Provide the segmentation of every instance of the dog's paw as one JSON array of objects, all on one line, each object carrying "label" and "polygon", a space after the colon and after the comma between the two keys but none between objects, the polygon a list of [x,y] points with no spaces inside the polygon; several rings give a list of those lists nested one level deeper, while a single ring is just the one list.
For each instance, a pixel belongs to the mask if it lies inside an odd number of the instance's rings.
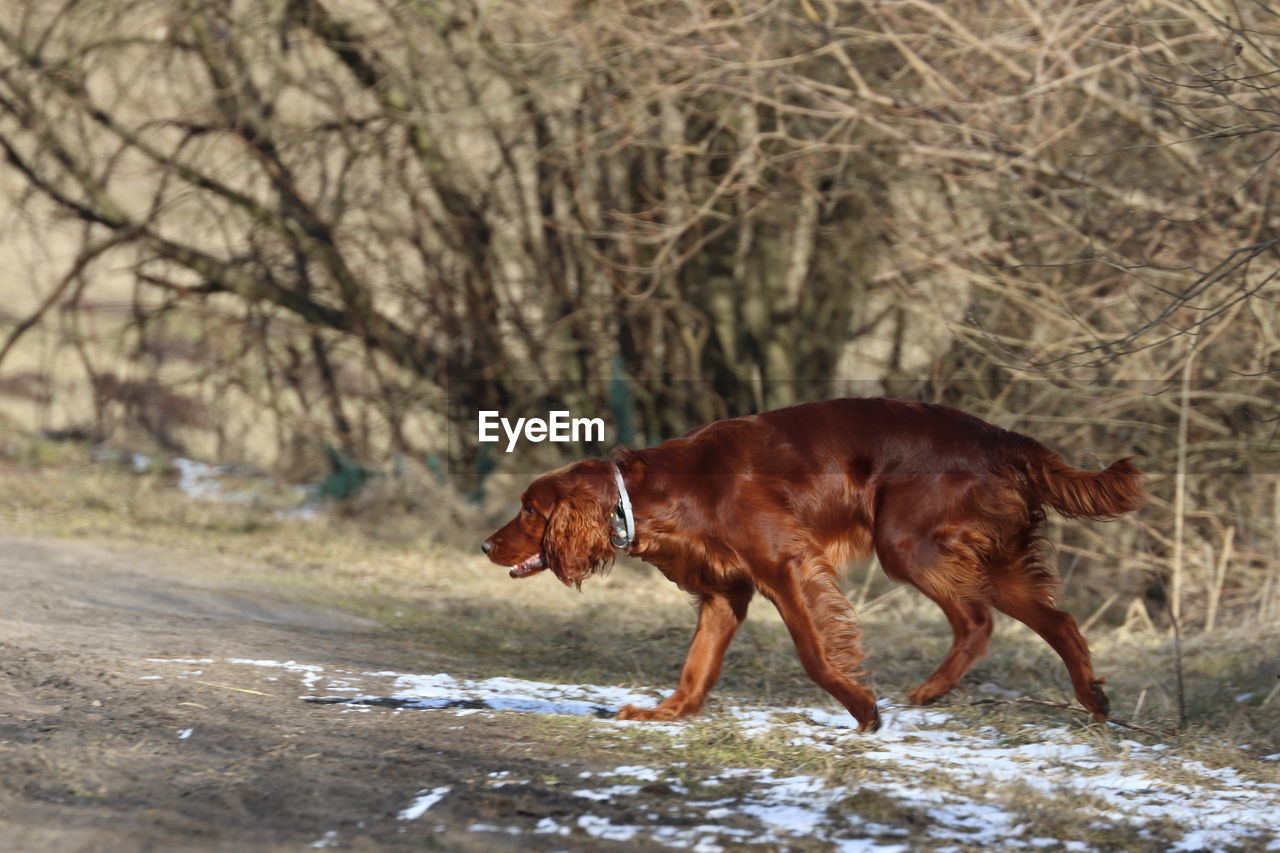
[{"label": "dog's paw", "polygon": [[618,719],[627,720],[658,721],[671,721],[696,713],[697,708],[691,708],[684,704],[675,704],[664,702],[651,709],[644,709],[629,705],[623,706],[618,713]]},{"label": "dog's paw", "polygon": [[656,709],[644,709],[631,705],[626,705],[621,707],[616,717],[621,720],[651,720],[655,718]]},{"label": "dog's paw", "polygon": [[879,731],[882,726],[882,719],[878,709],[873,709],[873,716],[864,721],[860,721],[857,729],[859,732],[872,733]]},{"label": "dog's paw", "polygon": [[1093,712],[1094,718],[1099,721],[1105,721],[1109,715],[1110,709],[1110,702],[1102,688],[1106,679],[1097,679],[1090,684],[1093,703],[1091,706],[1086,703],[1086,707]]}]

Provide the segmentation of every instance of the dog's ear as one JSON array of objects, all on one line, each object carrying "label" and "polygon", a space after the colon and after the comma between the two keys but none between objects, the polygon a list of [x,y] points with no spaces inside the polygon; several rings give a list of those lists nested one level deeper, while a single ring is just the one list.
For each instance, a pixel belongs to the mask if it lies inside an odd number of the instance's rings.
[{"label": "dog's ear", "polygon": [[548,520],[543,542],[543,550],[549,567],[563,583],[579,588],[587,577],[612,565],[615,553],[610,538],[610,506],[606,497],[586,490],[578,490],[572,495],[563,497],[555,506]]}]

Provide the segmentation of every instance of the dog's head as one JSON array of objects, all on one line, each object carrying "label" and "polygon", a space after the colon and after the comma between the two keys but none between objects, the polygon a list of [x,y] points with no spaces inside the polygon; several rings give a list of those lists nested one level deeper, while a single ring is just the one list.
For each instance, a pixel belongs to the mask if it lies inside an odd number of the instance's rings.
[{"label": "dog's head", "polygon": [[610,538],[610,518],[618,498],[611,463],[600,460],[591,460],[573,464],[540,476],[522,494],[520,507],[515,517],[485,540],[481,548],[495,564],[510,567],[511,578],[524,578],[548,568],[565,584],[579,587],[586,578],[610,565],[616,554]]}]

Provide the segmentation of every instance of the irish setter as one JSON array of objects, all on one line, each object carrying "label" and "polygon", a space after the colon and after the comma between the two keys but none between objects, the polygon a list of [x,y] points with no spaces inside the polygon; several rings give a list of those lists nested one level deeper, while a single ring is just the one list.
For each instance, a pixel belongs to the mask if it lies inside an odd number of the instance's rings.
[{"label": "irish setter", "polygon": [[617,551],[646,560],[701,603],[697,625],[676,691],[652,709],[622,708],[621,719],[671,719],[696,713],[720,673],[724,654],[757,591],[778,607],[807,674],[845,706],[864,730],[877,730],[880,722],[874,694],[857,680],[862,657],[853,609],[836,584],[837,568],[874,550],[889,577],[913,585],[943,608],[955,636],[943,663],[909,695],[913,703],[925,704],[948,692],[986,649],[992,629],[992,606],[1024,623],[1042,637],[1066,663],[1077,700],[1098,719],[1105,719],[1110,705],[1091,666],[1089,650],[1072,616],[1054,606],[1055,576],[1037,554],[1037,532],[1047,504],[1066,517],[1112,518],[1138,508],[1143,498],[1140,472],[1126,458],[1101,471],[1076,470],[1035,440],[944,406],[887,399],[839,399],[713,422],[648,450],[616,449],[613,460],[585,460],[540,476],[523,492],[519,513],[481,546],[491,559],[519,579],[549,568],[566,585],[580,586],[585,579],[611,565]]}]

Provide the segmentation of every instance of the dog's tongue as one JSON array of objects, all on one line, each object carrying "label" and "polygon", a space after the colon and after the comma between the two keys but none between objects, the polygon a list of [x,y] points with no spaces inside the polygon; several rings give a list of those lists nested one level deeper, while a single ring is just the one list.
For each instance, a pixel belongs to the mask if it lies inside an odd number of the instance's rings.
[{"label": "dog's tongue", "polygon": [[513,578],[522,578],[527,577],[545,569],[546,567],[542,554],[538,553],[515,566],[510,569],[509,575]]}]

